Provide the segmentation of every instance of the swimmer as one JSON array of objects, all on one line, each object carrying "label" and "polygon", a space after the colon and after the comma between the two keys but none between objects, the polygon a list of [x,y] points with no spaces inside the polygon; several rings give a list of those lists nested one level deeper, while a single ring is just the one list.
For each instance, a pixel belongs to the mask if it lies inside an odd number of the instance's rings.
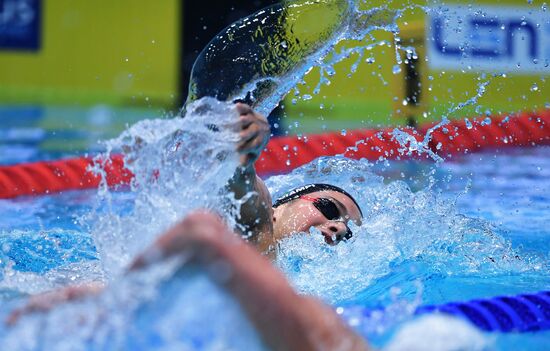
[{"label": "swimmer", "polygon": [[[255,174],[254,163],[266,145],[270,135],[269,125],[265,117],[258,114],[245,104],[237,103],[236,108],[239,113],[240,139],[237,150],[240,154],[240,165],[228,186],[238,200],[253,192],[241,208],[239,222],[241,235],[234,235],[218,217],[208,212],[194,212],[161,236],[131,264],[128,274],[174,256],[181,255],[188,259],[182,269],[192,264],[205,268],[214,263],[224,262],[231,273],[228,278],[222,281],[213,276],[214,281],[234,296],[267,345],[273,350],[367,350],[367,343],[342,321],[333,309],[314,298],[297,294],[279,270],[273,266],[265,255],[272,256],[277,241],[294,233],[308,231],[312,226],[321,232],[327,244],[334,245],[351,238],[353,234],[348,226],[349,221],[361,224],[362,213],[355,199],[343,189],[329,184],[309,184],[290,191],[272,205],[271,196],[263,181]],[[69,287],[56,292],[31,297],[27,305],[11,314],[7,322],[14,325],[25,314],[49,310],[59,304],[101,293],[103,287],[94,285],[89,287]]]},{"label": "swimmer", "polygon": [[291,191],[279,199],[272,205],[271,195],[264,183],[255,171],[254,164],[267,144],[270,136],[270,129],[266,117],[256,113],[247,104],[237,103],[236,108],[239,114],[239,121],[241,126],[240,141],[236,149],[240,154],[240,165],[229,185],[229,188],[239,200],[248,194],[253,194],[241,207],[239,222],[241,233],[263,253],[272,253],[278,241],[283,238],[297,232],[307,232],[312,227],[318,229],[322,234],[326,243],[330,245],[335,245],[352,237],[353,233],[347,224],[351,221],[361,226],[362,211],[353,197],[343,189],[332,185],[324,184],[311,184],[300,187]]}]

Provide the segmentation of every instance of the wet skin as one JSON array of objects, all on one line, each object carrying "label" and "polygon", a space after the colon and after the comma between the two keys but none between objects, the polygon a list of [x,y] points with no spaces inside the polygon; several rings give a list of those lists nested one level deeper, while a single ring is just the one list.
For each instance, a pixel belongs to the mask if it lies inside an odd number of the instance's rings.
[{"label": "wet skin", "polygon": [[345,195],[335,191],[327,190],[308,194],[307,197],[312,199],[323,198],[328,199],[335,204],[340,215],[339,219],[327,219],[314,205],[310,199],[297,199],[281,205],[274,209],[273,220],[273,225],[274,229],[273,234],[275,240],[279,240],[283,238],[298,232],[309,232],[312,227],[319,230],[324,237],[327,244],[334,245],[338,243],[336,238],[344,236],[348,229],[348,225],[350,221],[357,225],[361,225],[361,215],[359,210],[353,201]]}]

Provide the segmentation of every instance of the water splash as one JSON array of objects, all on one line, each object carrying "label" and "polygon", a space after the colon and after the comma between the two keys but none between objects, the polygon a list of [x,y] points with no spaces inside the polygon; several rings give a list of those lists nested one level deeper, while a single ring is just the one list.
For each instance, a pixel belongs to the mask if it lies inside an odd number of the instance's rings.
[{"label": "water splash", "polygon": [[147,120],[134,125],[117,138],[107,143],[108,150],[126,150],[125,163],[134,175],[131,187],[132,193],[124,210],[114,209],[110,204],[114,195],[105,188],[100,191],[100,206],[87,217],[86,221],[93,224],[91,231],[103,266],[108,277],[112,278],[122,271],[133,257],[147,246],[162,232],[193,209],[206,208],[224,214],[232,225],[232,213],[228,209],[228,195],[223,190],[238,164],[238,158],[235,148],[238,137],[236,132],[237,114],[234,106],[209,98],[204,98],[191,104],[188,108],[186,118],[165,120]]},{"label": "water splash", "polygon": [[98,264],[96,252],[89,235],[74,230],[49,229],[51,230],[30,231],[16,230],[9,232],[0,232],[2,243],[0,250],[0,294],[10,298],[21,295],[35,294],[61,287],[65,285],[83,283],[101,279],[102,275]]},{"label": "water splash", "polygon": [[[145,272],[129,275],[123,274],[127,265],[135,255],[149,245],[162,232],[193,209],[206,208],[225,216],[230,225],[234,225],[236,201],[223,190],[238,164],[238,156],[236,152],[238,115],[233,105],[205,97],[191,104],[184,119],[143,121],[130,128],[118,138],[107,143],[109,152],[126,151],[125,163],[135,176],[129,193],[111,192],[106,186],[100,190],[98,204],[82,221],[88,222],[100,260],[76,262],[73,269],[66,265],[50,270],[44,275],[5,270],[10,276],[3,279],[1,288],[16,292],[10,299],[25,293],[36,293],[72,283],[80,284],[89,281],[109,281],[108,288],[100,295],[60,306],[47,313],[37,313],[26,317],[13,328],[6,328],[0,323],[0,349],[34,350],[41,349],[70,350],[155,348],[260,350],[262,345],[237,303],[208,279],[206,274],[192,270],[176,271],[177,261],[158,265]],[[0,314],[0,320],[4,320],[11,309],[26,301],[17,299],[4,306]],[[75,272],[86,273],[69,283],[63,276],[73,277]],[[239,328],[243,338],[234,338],[234,328]],[[221,311],[226,311],[213,322],[211,316]],[[101,162],[108,157],[102,155],[98,160],[97,169],[101,169]],[[39,250],[39,256],[49,258],[48,251]],[[119,201],[118,196],[124,197],[124,203]]]},{"label": "water splash", "polygon": [[[332,66],[348,56],[352,51],[359,52],[362,48],[354,48],[344,54],[334,54],[328,64],[323,61],[340,41],[349,39],[362,40],[371,32],[378,29],[396,31],[395,19],[398,13],[383,7],[372,9],[368,11],[359,10],[354,0],[299,0],[285,2],[267,8],[234,23],[215,37],[202,52],[195,63],[192,73],[187,104],[201,97],[209,96],[228,101],[239,99],[247,101],[259,112],[268,115],[289,91],[293,89],[314,66],[320,66],[323,72],[320,84],[326,84],[325,72],[330,76],[334,70]],[[322,24],[318,21],[323,18]]]},{"label": "water splash", "polygon": [[[253,328],[243,315],[238,304],[230,297],[211,282],[205,275],[193,270],[182,272],[175,272],[175,262],[171,262],[141,273],[132,275],[111,283],[109,289],[100,295],[59,306],[48,313],[38,313],[27,316],[19,323],[10,329],[0,327],[0,347],[4,350],[119,350],[123,349],[202,350],[264,350],[262,344]],[[5,320],[6,314],[0,312],[0,320]],[[239,329],[239,337],[235,338],[235,329]],[[200,310],[197,309],[197,301],[200,301]]]},{"label": "water splash", "polygon": [[[495,233],[493,226],[484,220],[465,217],[458,212],[453,199],[447,199],[430,188],[414,192],[401,180],[384,185],[383,179],[374,175],[368,162],[348,160],[343,158],[322,158],[287,175],[270,178],[267,183],[275,198],[290,187],[312,182],[335,184],[341,186],[355,196],[364,213],[364,224],[358,228],[351,228],[356,234],[350,243],[330,247],[323,243],[323,237],[314,231],[307,234],[290,237],[280,243],[277,263],[289,277],[297,289],[303,293],[316,295],[332,304],[373,301],[379,298],[381,292],[389,291],[392,286],[400,286],[406,296],[414,296],[417,287],[411,282],[438,277],[467,276],[496,276],[504,274],[543,270],[545,266],[538,258],[522,255],[512,248],[511,243]],[[399,282],[398,276],[402,276],[404,283]]]},{"label": "water splash", "polygon": [[383,350],[387,351],[414,350],[427,350],[427,349],[444,351],[461,350],[481,351],[493,349],[493,338],[483,334],[473,326],[466,322],[457,318],[444,315],[428,315],[408,323],[398,330],[394,338]]},{"label": "water splash", "polygon": [[[7,334],[0,333],[4,349],[45,349],[124,348],[133,337],[136,343],[143,339],[140,333],[148,332],[145,342],[157,342],[166,347],[197,348],[229,348],[226,343],[233,335],[222,327],[230,325],[246,333],[233,342],[255,345],[235,349],[255,349],[256,338],[234,302],[201,276],[184,275],[182,279],[174,279],[169,287],[161,286],[163,279],[174,276],[173,269],[158,267],[160,271],[148,272],[142,277],[117,279],[132,256],[150,243],[164,229],[193,208],[204,207],[221,211],[228,200],[220,193],[237,162],[233,151],[235,136],[225,132],[235,117],[230,106],[211,100],[192,101],[201,95],[201,82],[193,80],[195,96],[191,96],[186,119],[147,121],[133,127],[108,145],[109,150],[127,150],[127,164],[136,175],[127,204],[123,209],[112,205],[117,196],[103,186],[100,191],[101,202],[88,218],[102,264],[101,274],[111,281],[111,287],[102,297],[62,307],[49,314],[33,316]],[[479,275],[486,276],[544,270],[545,266],[535,259],[520,255],[486,222],[464,217],[457,212],[454,203],[427,189],[415,193],[403,182],[384,184],[383,179],[373,174],[369,163],[335,158],[320,160],[289,175],[270,179],[269,184],[275,195],[307,182],[327,182],[343,186],[355,195],[365,211],[367,221],[359,228],[351,228],[357,233],[352,245],[326,246],[316,232],[298,235],[281,242],[277,263],[289,276],[299,291],[320,296],[333,303],[341,303],[355,299],[376,300],[392,286],[400,286],[405,296],[417,295],[418,286],[409,282],[412,275],[427,280],[436,277]],[[312,65],[320,66],[322,77],[316,91],[334,75],[333,64],[353,53],[361,54],[371,46],[333,51],[333,46],[345,38],[363,38],[369,30],[382,29],[393,31],[396,13],[382,8],[371,12],[358,12],[349,1],[330,2],[335,14],[321,42],[303,40],[294,44],[285,37],[274,37],[275,54],[266,61],[253,59],[253,63],[262,63],[260,74],[237,84],[241,90],[228,92],[224,99],[251,97],[261,112],[267,113],[292,85],[299,81]],[[284,28],[293,20],[298,27],[308,13],[303,6],[323,4],[327,1],[298,2],[283,15],[284,10],[260,13],[242,21],[242,25],[251,30],[264,16],[273,15],[276,30]],[[428,143],[415,143],[402,134],[404,144],[419,151]],[[453,107],[449,112],[477,102],[476,97]],[[231,33],[231,26],[226,32],[228,49],[235,46]],[[208,315],[217,315],[222,308],[224,312],[212,326]],[[361,14],[350,17],[353,22],[339,21],[343,14]],[[484,93],[486,83],[479,84],[478,98]],[[248,56],[239,56],[231,65],[237,65]],[[270,37],[255,31],[258,39]],[[27,284],[19,275],[15,282]],[[174,325],[181,327],[184,332],[172,329]],[[436,128],[441,128],[446,123],[445,119]]]}]

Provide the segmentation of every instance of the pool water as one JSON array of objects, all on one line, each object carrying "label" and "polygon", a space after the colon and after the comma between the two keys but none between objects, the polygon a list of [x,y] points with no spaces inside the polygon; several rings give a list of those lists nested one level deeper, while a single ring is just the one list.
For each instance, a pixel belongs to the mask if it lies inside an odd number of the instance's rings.
[{"label": "pool water", "polygon": [[[335,157],[319,159],[289,174],[268,178],[267,184],[275,198],[291,188],[309,182],[326,182],[342,186],[356,196],[364,211],[366,220],[350,243],[328,248],[316,232],[295,235],[281,243],[275,264],[283,270],[298,291],[318,296],[336,307],[359,306],[386,310],[384,320],[364,320],[354,326],[378,347],[399,339],[394,333],[405,324],[419,327],[418,343],[430,334],[433,328],[410,320],[413,306],[549,290],[550,242],[548,219],[550,215],[550,147],[538,147],[479,153],[437,165],[417,161],[372,163]],[[133,169],[138,178],[131,191],[111,192],[106,189],[68,192],[43,197],[0,200],[0,297],[5,303],[0,316],[22,297],[66,285],[97,281],[110,281],[113,287],[105,297],[23,320],[18,328],[2,331],[6,346],[28,349],[79,345],[78,349],[115,349],[130,342],[151,347],[183,346],[193,349],[261,349],[256,335],[231,298],[216,289],[200,272],[190,271],[167,285],[159,282],[173,274],[169,265],[137,277],[119,279],[127,263],[163,230],[194,208],[203,207],[221,211],[223,201],[231,201],[211,189],[222,189],[236,163],[230,134],[219,135],[198,125],[192,117],[181,120],[160,120],[140,122],[104,147],[116,149],[128,144],[134,146],[135,135],[145,139],[148,145],[132,150]],[[459,343],[478,335],[491,349],[541,349],[550,339],[549,332],[503,335],[499,334],[483,335],[475,330],[456,337]],[[227,106],[217,103],[206,112],[196,111],[197,118],[205,118],[201,113],[231,116]],[[41,150],[36,143],[29,155],[47,158],[59,153]],[[176,135],[184,147],[174,148],[172,133],[178,130],[193,130],[194,134]],[[68,321],[83,314],[87,315],[82,332]],[[234,341],[226,325],[237,325],[244,335]],[[99,311],[107,312],[107,323],[98,328]],[[151,174],[160,168],[160,178],[151,181]],[[19,342],[24,333],[31,340],[24,345]],[[110,343],[104,335],[115,335],[118,341]],[[218,315],[219,323],[211,323],[211,313]],[[62,335],[74,335],[69,341],[62,341]],[[122,320],[133,327],[121,327]],[[154,298],[161,290],[164,298]],[[11,163],[9,157],[0,163]]]}]

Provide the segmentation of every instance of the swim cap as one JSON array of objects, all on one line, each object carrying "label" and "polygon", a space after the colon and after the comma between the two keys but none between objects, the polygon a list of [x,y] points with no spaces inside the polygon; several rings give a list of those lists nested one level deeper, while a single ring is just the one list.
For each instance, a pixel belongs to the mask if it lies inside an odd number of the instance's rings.
[{"label": "swim cap", "polygon": [[355,199],[347,192],[343,189],[339,187],[333,185],[327,184],[321,184],[310,184],[299,187],[292,190],[281,197],[273,204],[273,207],[277,207],[281,205],[296,199],[303,195],[309,194],[315,192],[324,191],[328,190],[338,192],[350,198],[358,208],[360,212],[361,216],[363,216],[362,210]]}]

